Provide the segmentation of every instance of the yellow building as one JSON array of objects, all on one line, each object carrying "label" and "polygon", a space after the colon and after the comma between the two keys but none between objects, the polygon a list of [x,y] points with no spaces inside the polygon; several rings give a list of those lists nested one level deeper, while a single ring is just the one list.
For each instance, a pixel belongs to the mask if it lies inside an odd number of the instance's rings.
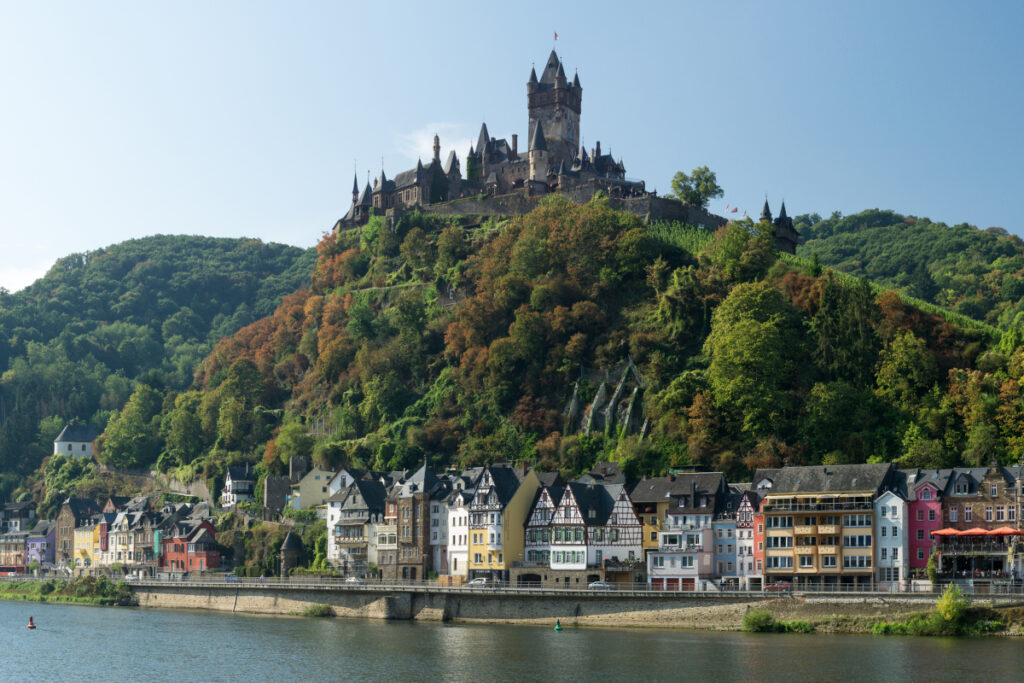
[{"label": "yellow building", "polygon": [[491,466],[485,469],[478,482],[475,494],[469,509],[469,531],[468,568],[469,578],[487,578],[498,581],[508,581],[508,569],[512,562],[524,561],[524,527],[534,496],[540,485],[538,477],[532,469],[525,472],[508,467]]},{"label": "yellow building", "polygon": [[95,565],[94,555],[94,550],[98,545],[98,529],[99,525],[91,520],[74,529],[74,549],[73,556],[76,569],[90,568]]}]

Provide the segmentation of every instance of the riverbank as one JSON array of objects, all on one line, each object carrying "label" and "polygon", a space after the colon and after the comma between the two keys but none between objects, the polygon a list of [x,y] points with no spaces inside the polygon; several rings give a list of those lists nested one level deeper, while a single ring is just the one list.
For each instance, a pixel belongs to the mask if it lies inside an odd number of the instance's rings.
[{"label": "riverbank", "polygon": [[124,582],[114,582],[104,577],[81,577],[69,581],[60,579],[13,581],[0,583],[0,599],[16,601],[48,603],[68,603],[113,606],[128,606],[137,604],[134,597]]},{"label": "riverbank", "polygon": [[[153,584],[129,586],[139,607],[197,609],[244,614],[281,615],[308,615],[431,622],[550,625],[559,620],[563,626],[741,631],[745,615],[752,610],[767,610],[775,621],[806,623],[819,633],[900,633],[899,627],[881,632],[877,624],[915,623],[935,610],[936,595],[808,595],[784,596],[701,594],[650,594],[633,596],[579,592],[533,594],[528,592],[433,590],[396,587],[364,587],[340,590],[332,587],[266,586],[247,584],[200,586]],[[970,613],[972,622],[1002,623],[995,635],[1024,636],[1024,597],[1003,597],[974,601]]]}]

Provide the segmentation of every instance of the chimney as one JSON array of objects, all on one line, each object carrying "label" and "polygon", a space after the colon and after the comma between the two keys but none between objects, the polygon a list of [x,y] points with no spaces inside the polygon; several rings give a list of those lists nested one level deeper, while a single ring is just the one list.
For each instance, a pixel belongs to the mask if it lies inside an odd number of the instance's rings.
[{"label": "chimney", "polygon": [[521,463],[521,472],[524,477],[527,473],[527,465],[525,461]]},{"label": "chimney", "polygon": [[691,495],[693,499],[695,504],[696,504],[696,493],[697,489],[696,482],[695,480],[691,482]]},{"label": "chimney", "polygon": [[597,141],[596,144],[595,153],[595,157],[597,157],[601,156],[601,150],[600,141]]},{"label": "chimney", "polygon": [[513,132],[512,136],[512,156],[515,157],[517,156],[518,140],[518,135]]}]

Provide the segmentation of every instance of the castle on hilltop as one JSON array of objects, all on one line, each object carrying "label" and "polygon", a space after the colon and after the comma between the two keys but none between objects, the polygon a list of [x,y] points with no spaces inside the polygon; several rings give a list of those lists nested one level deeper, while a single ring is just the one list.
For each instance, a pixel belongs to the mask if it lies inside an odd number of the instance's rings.
[{"label": "castle on hilltop", "polygon": [[[465,175],[456,152],[452,149],[442,163],[440,138],[434,135],[432,160],[425,166],[420,159],[415,168],[401,172],[389,179],[384,170],[360,192],[358,178],[353,181],[351,207],[335,226],[336,231],[364,225],[372,215],[384,215],[390,222],[403,212],[412,210],[451,215],[509,215],[529,212],[543,196],[556,191],[579,203],[586,202],[598,192],[604,192],[616,208],[634,213],[646,220],[676,220],[714,231],[728,221],[701,208],[647,191],[644,181],[627,179],[623,161],[603,152],[599,140],[589,152],[581,142],[582,87],[577,73],[570,83],[561,60],[553,49],[539,78],[533,67],[526,85],[528,110],[528,143],[526,151],[520,152],[518,135],[512,134],[511,141],[490,137],[485,121],[465,158]],[[776,243],[779,249],[793,253],[796,245],[795,231],[783,208],[780,218],[793,234],[777,235]]]}]

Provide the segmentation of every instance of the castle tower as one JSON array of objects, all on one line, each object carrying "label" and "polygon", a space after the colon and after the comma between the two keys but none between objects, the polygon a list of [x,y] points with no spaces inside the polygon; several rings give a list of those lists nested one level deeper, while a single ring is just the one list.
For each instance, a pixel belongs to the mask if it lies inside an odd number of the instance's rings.
[{"label": "castle tower", "polygon": [[542,123],[538,121],[531,136],[529,148],[529,177],[532,184],[542,184],[546,189],[547,178],[550,161],[550,156],[544,132]]},{"label": "castle tower", "polygon": [[764,204],[761,214],[760,219],[761,222],[766,222],[772,224],[773,220],[770,208],[766,197]]},{"label": "castle tower", "polygon": [[440,163],[440,150],[439,137],[436,133],[434,137],[433,152],[434,156],[433,157],[434,162]]},{"label": "castle tower", "polygon": [[534,69],[527,84],[529,120],[529,140],[533,140],[535,128],[542,123],[549,156],[549,163],[555,167],[563,160],[572,164],[579,141],[582,88],[577,74],[572,83],[568,83],[563,65],[553,49],[538,81]]},{"label": "castle tower", "polygon": [[354,179],[352,191],[352,199],[353,205],[357,204],[359,199],[358,175],[354,173]]}]

